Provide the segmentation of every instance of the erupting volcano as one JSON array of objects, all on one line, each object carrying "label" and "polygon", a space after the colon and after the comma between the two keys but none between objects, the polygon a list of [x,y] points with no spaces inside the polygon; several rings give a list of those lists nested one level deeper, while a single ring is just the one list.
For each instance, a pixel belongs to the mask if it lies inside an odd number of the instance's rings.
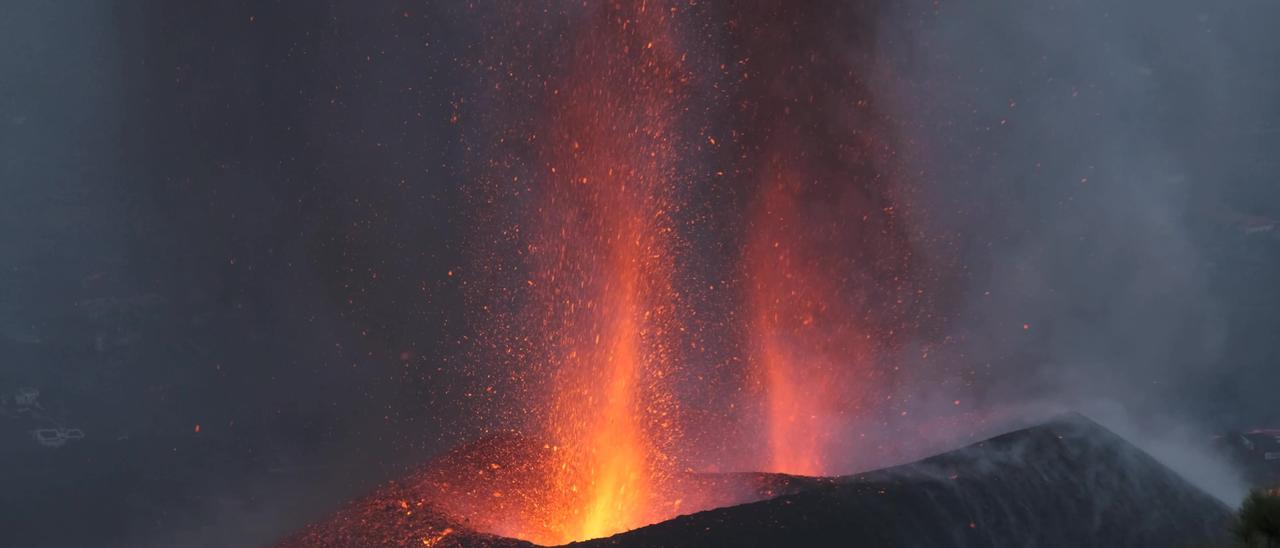
[{"label": "erupting volcano", "polygon": [[397,0],[8,0],[0,22],[0,250],[0,471],[0,547],[265,546],[281,548],[819,546],[930,547],[1227,546],[1226,531],[1280,545],[1280,77],[1280,0]]},{"label": "erupting volcano", "polygon": [[[295,546],[562,544],[595,539],[627,545],[834,543],[857,538],[884,545],[1043,545],[1084,538],[1132,540],[1119,517],[1090,529],[1073,528],[1074,518],[1047,519],[1058,507],[1076,516],[1114,515],[1106,500],[1133,501],[1152,491],[1179,504],[1181,532],[1160,524],[1157,535],[1208,539],[1224,509],[1128,444],[1085,419],[1069,417],[912,464],[869,474],[849,474],[907,460],[930,442],[908,439],[939,423],[957,439],[977,440],[971,414],[952,413],[951,397],[936,415],[906,419],[914,384],[930,374],[922,358],[904,361],[906,341],[931,345],[933,292],[944,286],[914,255],[926,242],[891,118],[876,99],[873,6],[857,2],[710,3],[622,0],[557,4],[557,10],[504,6],[468,65],[481,75],[473,96],[460,97],[454,106],[472,175],[465,188],[473,260],[458,276],[472,309],[466,395],[475,414],[459,422],[461,444],[289,540]],[[1096,461],[1108,478],[1139,478],[1097,498],[1078,488]],[[926,512],[906,518],[882,502]],[[1006,501],[1035,511],[1019,515]]]},{"label": "erupting volcano", "polygon": [[[493,78],[483,103],[493,110],[475,122],[477,259],[472,279],[476,308],[489,314],[477,322],[483,360],[507,368],[485,379],[484,393],[503,394],[482,409],[501,432],[448,454],[408,481],[411,508],[419,502],[480,532],[550,544],[604,537],[688,513],[773,496],[796,486],[783,476],[703,476],[692,462],[718,450],[741,453],[714,465],[717,470],[759,470],[806,475],[833,474],[840,466],[830,455],[852,450],[839,427],[872,403],[881,351],[889,346],[884,308],[865,296],[900,282],[901,261],[883,261],[907,245],[888,220],[893,209],[876,171],[883,151],[864,133],[879,130],[864,119],[866,89],[850,74],[831,75],[840,59],[804,31],[825,28],[827,11],[778,1],[730,14],[695,4],[641,0],[567,6],[547,23],[546,15],[512,8],[503,23],[547,42],[542,52],[517,37],[494,36],[482,69]],[[696,350],[706,333],[689,333],[688,315],[722,313],[730,320],[698,323],[742,336],[715,388],[728,409],[712,409],[690,400],[679,383],[702,383],[710,371]],[[717,238],[708,228],[718,223],[726,233],[719,279],[701,280],[687,265],[702,260],[692,251]],[[691,212],[690,197],[710,185],[734,197],[720,210],[742,212],[722,222]],[[724,287],[734,312],[700,309],[716,286]],[[775,90],[766,76],[776,73],[791,86]],[[859,20],[860,13],[838,12],[842,19]]]}]

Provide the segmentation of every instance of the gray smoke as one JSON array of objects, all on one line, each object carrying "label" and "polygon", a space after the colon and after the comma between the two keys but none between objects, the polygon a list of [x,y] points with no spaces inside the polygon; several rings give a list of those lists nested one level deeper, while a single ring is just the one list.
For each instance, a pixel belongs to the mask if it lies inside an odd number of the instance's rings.
[{"label": "gray smoke", "polygon": [[913,387],[921,405],[951,405],[951,395],[998,415],[1042,414],[1068,408],[1086,413],[1149,450],[1220,498],[1235,502],[1243,488],[1233,472],[1209,455],[1211,432],[1276,419],[1274,351],[1258,325],[1274,325],[1275,312],[1257,304],[1272,297],[1278,243],[1263,225],[1280,210],[1270,179],[1277,121],[1276,44],[1269,37],[1280,6],[1272,2],[1102,1],[907,2],[897,6],[882,27],[880,50],[885,95],[901,123],[917,178],[921,233],[930,235],[929,254],[950,284],[947,350],[934,360],[952,382],[947,388]]}]

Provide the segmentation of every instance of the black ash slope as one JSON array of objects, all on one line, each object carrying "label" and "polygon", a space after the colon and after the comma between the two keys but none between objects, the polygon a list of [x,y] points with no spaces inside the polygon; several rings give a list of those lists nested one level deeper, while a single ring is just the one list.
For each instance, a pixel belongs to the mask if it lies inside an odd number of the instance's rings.
[{"label": "black ash slope", "polygon": [[1223,540],[1230,509],[1123,439],[1084,417],[1071,415],[914,463],[839,479],[836,485],[764,501],[690,515],[585,544],[591,546],[769,546],[790,545],[945,546],[1202,546]]}]

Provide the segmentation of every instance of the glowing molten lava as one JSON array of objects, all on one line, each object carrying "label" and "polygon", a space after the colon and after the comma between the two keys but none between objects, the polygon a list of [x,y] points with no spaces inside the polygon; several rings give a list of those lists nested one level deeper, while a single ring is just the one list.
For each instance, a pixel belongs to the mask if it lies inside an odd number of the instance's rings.
[{"label": "glowing molten lava", "polygon": [[855,455],[868,449],[856,445],[858,423],[881,411],[895,379],[890,355],[916,296],[909,286],[910,243],[896,221],[897,159],[885,137],[892,122],[879,113],[866,79],[873,64],[851,64],[851,54],[872,46],[876,14],[871,2],[777,2],[753,3],[751,8],[735,10],[730,32],[741,76],[734,86],[741,106],[734,114],[735,144],[744,152],[730,167],[744,179],[737,183],[753,190],[746,219],[741,269],[746,290],[744,337],[754,410],[768,442],[768,453],[756,464],[770,471],[806,475],[828,475],[854,472]]},{"label": "glowing molten lava", "polygon": [[594,9],[572,48],[566,80],[551,85],[550,114],[543,152],[545,166],[532,239],[531,306],[544,315],[532,329],[552,373],[550,403],[544,428],[554,456],[549,494],[523,538],[539,542],[560,542],[605,536],[671,517],[680,497],[673,493],[667,452],[678,432],[672,417],[675,403],[664,383],[672,368],[669,349],[677,329],[673,315],[678,296],[672,284],[675,240],[672,217],[680,183],[675,172],[681,60],[670,34],[672,10],[640,2]]}]

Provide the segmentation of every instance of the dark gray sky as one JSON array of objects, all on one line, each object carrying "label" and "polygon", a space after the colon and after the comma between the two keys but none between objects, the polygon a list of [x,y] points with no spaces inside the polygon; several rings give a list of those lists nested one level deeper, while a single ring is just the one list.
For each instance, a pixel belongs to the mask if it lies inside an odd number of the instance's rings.
[{"label": "dark gray sky", "polygon": [[1280,8],[1274,3],[1127,2],[1120,4],[1083,0],[1058,2],[904,3],[893,11],[881,35],[882,57],[894,59],[886,95],[895,97],[907,136],[919,144],[924,224],[947,236],[935,255],[963,269],[953,335],[975,367],[1001,361],[982,385],[982,395],[996,399],[1057,397],[1119,400],[1136,412],[1239,425],[1278,419],[1274,396],[1276,348],[1271,335],[1278,321],[1273,280],[1280,249],[1268,223],[1276,217],[1280,188],[1275,184],[1280,46],[1265,37]]},{"label": "dark gray sky", "polygon": [[[0,393],[30,386],[41,390],[39,417],[5,417],[4,468],[8,491],[0,500],[4,530],[17,532],[18,544],[81,545],[88,543],[225,545],[266,540],[306,518],[310,494],[323,493],[323,507],[436,451],[449,436],[460,405],[446,405],[463,382],[449,374],[461,311],[446,272],[455,268],[456,136],[448,122],[458,48],[447,7],[373,10],[353,3],[257,2],[180,5],[164,2],[75,2],[13,6],[0,18],[0,121],[3,156],[0,253]],[[51,452],[35,445],[27,430],[55,426],[83,429],[86,439]],[[46,538],[50,527],[70,513],[87,523]]]}]

